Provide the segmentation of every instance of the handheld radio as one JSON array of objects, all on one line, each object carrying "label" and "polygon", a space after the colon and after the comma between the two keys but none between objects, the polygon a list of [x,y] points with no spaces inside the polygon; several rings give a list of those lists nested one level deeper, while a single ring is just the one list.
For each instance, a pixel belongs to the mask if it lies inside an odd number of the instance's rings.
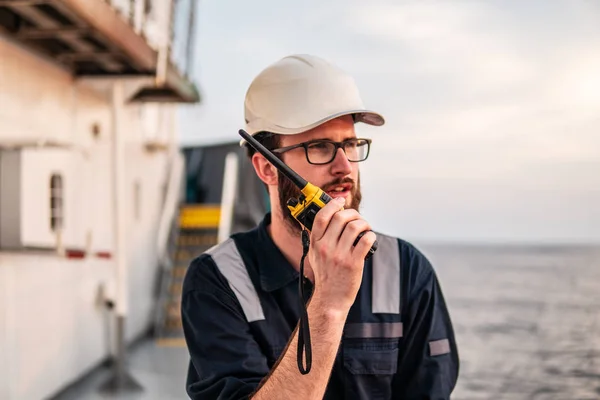
[{"label": "handheld radio", "polygon": [[[294,218],[308,230],[311,231],[315,216],[319,210],[332,200],[330,196],[320,188],[308,182],[293,170],[244,130],[240,128],[239,133],[254,149],[260,153],[295,185],[300,189],[302,193],[298,199],[294,198],[290,198],[287,202],[287,206]],[[375,241],[367,254],[366,259],[373,255],[377,248],[378,243]],[[353,244],[355,246],[366,232],[361,232]]]}]

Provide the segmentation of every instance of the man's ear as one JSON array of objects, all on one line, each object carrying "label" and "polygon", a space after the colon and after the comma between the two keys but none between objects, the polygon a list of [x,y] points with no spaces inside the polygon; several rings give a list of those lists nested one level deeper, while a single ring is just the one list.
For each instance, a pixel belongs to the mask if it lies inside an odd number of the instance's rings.
[{"label": "man's ear", "polygon": [[252,163],[259,178],[267,185],[277,185],[278,181],[278,177],[276,168],[269,162],[268,162],[264,156],[257,152],[252,157]]}]

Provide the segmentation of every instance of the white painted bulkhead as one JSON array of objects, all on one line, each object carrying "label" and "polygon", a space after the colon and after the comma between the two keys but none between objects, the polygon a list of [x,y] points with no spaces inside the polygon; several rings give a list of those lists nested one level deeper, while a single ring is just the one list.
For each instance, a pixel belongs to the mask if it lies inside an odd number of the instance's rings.
[{"label": "white painted bulkhead", "polygon": [[[47,398],[75,380],[111,353],[114,341],[113,320],[100,300],[100,287],[113,296],[115,288],[112,164],[111,153],[111,108],[110,99],[75,80],[68,72],[0,35],[0,148],[20,147],[20,240],[31,249],[0,249],[0,400]],[[151,140],[170,145],[176,144],[174,109],[163,106],[127,105],[123,110],[120,132],[125,134],[125,202],[128,281],[127,293],[128,305],[126,336],[130,340],[144,332],[152,321],[155,282],[158,272],[156,243],[157,229],[168,171],[168,153],[164,151],[148,152],[143,144]],[[86,251],[84,259],[68,259],[52,250],[56,245],[56,235],[50,227],[50,178],[53,173],[61,174],[64,183],[63,204],[64,223],[62,241],[64,248]],[[105,259],[95,256],[97,252],[110,252],[114,257]],[[44,147],[43,143],[53,143],[59,147]],[[10,193],[0,193],[0,202]]]}]

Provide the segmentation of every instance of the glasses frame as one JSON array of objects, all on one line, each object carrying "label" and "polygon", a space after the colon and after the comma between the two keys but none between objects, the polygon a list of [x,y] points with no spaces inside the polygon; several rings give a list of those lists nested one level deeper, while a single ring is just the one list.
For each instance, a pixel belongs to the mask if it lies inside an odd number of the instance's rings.
[{"label": "glasses frame", "polygon": [[[291,150],[298,148],[304,148],[305,156],[308,163],[314,165],[325,165],[331,163],[335,158],[337,154],[337,150],[341,148],[349,162],[360,162],[364,161],[368,158],[370,151],[370,147],[373,140],[366,138],[351,138],[340,142],[336,142],[331,140],[325,139],[315,139],[308,141],[289,146],[273,149],[271,151],[277,154],[282,154]],[[325,143],[332,143],[335,147],[330,160],[326,162],[316,163],[310,161],[308,154],[308,149],[309,145],[316,143]],[[353,161],[349,159],[345,151],[344,146],[346,144],[354,141],[362,141],[366,142],[367,146],[367,150],[364,159],[357,161]]]}]

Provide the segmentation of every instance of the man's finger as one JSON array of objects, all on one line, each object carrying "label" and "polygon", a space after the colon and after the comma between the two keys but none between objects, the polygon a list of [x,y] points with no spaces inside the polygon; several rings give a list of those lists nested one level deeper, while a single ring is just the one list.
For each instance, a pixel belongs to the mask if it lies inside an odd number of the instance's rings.
[{"label": "man's finger", "polygon": [[352,251],[353,256],[362,259],[366,257],[370,249],[377,238],[375,232],[370,231],[365,233],[359,241]]},{"label": "man's finger", "polygon": [[362,218],[356,210],[352,209],[346,209],[339,212],[335,213],[330,222],[324,234],[323,238],[327,237],[336,243],[340,240],[348,223]]},{"label": "man's finger", "polygon": [[312,240],[318,240],[322,238],[326,231],[331,219],[335,213],[343,209],[343,206],[345,202],[344,198],[336,198],[331,201],[325,205],[322,209],[318,211],[313,222],[311,233]]},{"label": "man's finger", "polygon": [[349,222],[346,226],[341,236],[339,243],[339,247],[343,249],[347,249],[349,251],[353,251],[352,247],[354,247],[354,243],[358,237],[362,232],[371,230],[370,224],[364,219],[360,218]]}]

